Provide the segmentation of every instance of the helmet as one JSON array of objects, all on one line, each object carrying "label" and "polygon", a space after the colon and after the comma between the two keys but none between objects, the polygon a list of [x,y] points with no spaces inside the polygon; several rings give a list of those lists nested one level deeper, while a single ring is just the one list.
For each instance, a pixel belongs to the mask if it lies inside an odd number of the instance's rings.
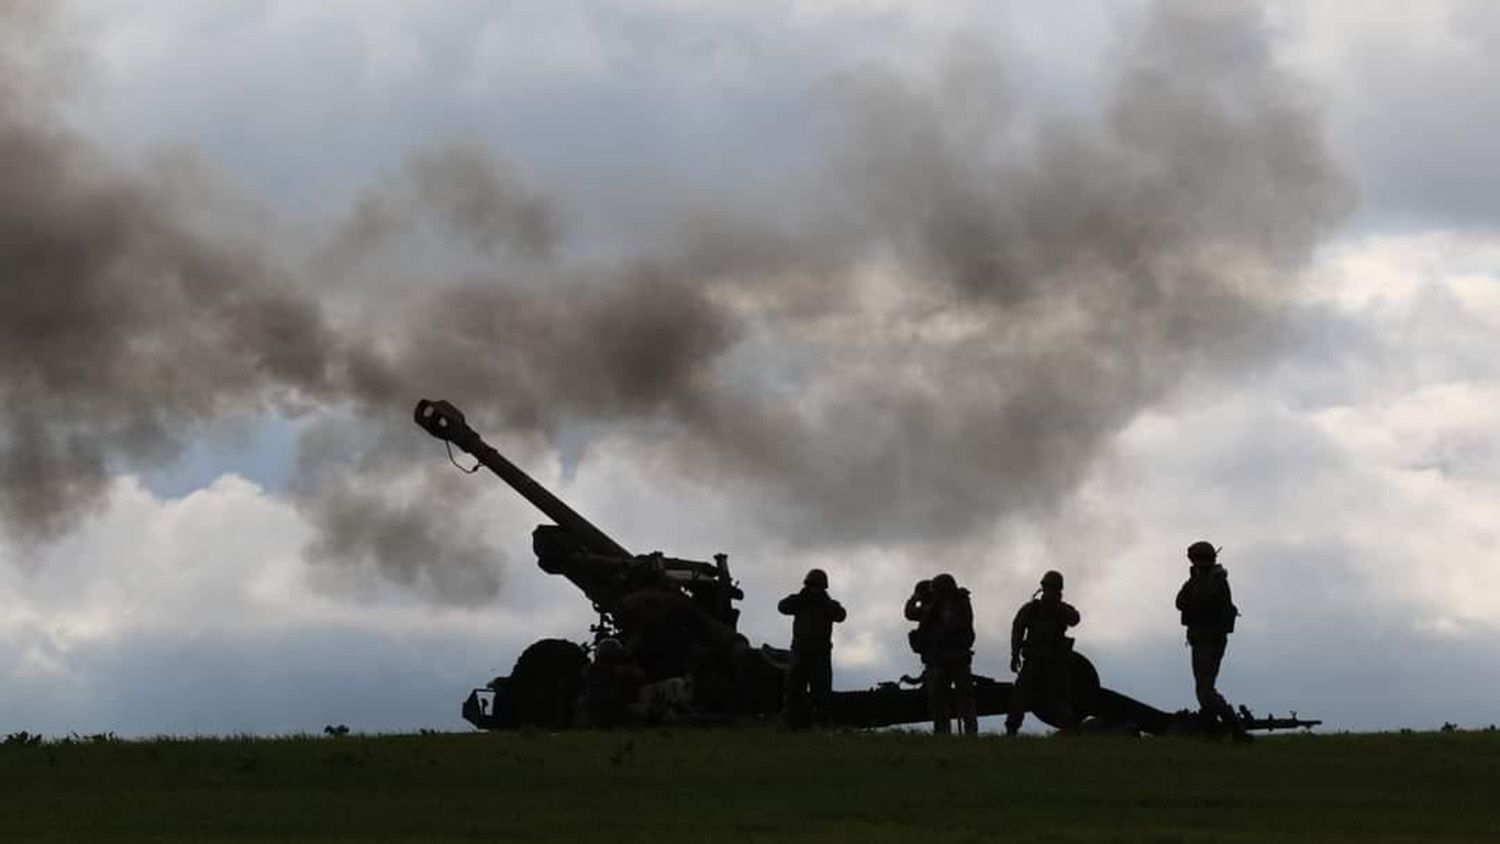
[{"label": "helmet", "polygon": [[934,592],[943,592],[952,591],[957,589],[957,582],[951,574],[943,573],[932,578],[931,585]]},{"label": "helmet", "polygon": [[804,586],[824,589],[828,588],[828,578],[826,572],[821,569],[814,568],[807,573],[804,579]]},{"label": "helmet", "polygon": [[1040,583],[1043,590],[1061,592],[1064,585],[1064,579],[1062,574],[1054,570],[1049,570],[1043,576]]},{"label": "helmet", "polygon": [[1190,545],[1187,550],[1187,558],[1194,563],[1212,563],[1216,560],[1217,554],[1216,548],[1210,543],[1206,541],[1197,541]]}]

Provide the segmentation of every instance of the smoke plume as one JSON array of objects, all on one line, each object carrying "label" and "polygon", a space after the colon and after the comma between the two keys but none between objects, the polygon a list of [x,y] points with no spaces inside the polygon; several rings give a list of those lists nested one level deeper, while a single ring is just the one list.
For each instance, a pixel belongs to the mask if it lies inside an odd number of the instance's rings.
[{"label": "smoke plume", "polygon": [[[601,425],[620,437],[672,436],[674,465],[685,477],[732,481],[758,521],[800,547],[963,543],[1008,518],[1043,515],[1069,494],[1114,433],[1192,373],[1229,371],[1272,351],[1272,329],[1303,262],[1345,211],[1349,191],[1323,145],[1317,112],[1274,63],[1264,23],[1252,6],[1164,4],[1133,26],[1109,58],[1113,90],[1097,114],[1021,118],[999,61],[956,61],[924,77],[865,67],[828,81],[818,165],[785,186],[775,207],[736,196],[683,198],[665,229],[677,235],[605,247],[567,228],[568,210],[534,179],[472,141],[426,147],[354,201],[344,219],[306,249],[291,249],[215,210],[230,202],[208,166],[180,156],[130,170],[66,127],[53,110],[48,65],[0,68],[0,370],[0,523],[12,539],[44,542],[68,531],[102,503],[112,474],[169,461],[208,426],[237,416],[270,413],[307,420],[292,497],[318,532],[308,558],[329,572],[368,572],[446,602],[486,601],[500,586],[499,573],[449,476],[431,470],[431,442],[410,426],[409,407],[422,395],[453,398],[493,441],[548,447],[572,424]],[[35,40],[41,4],[9,4],[0,16],[6,46]]]}]

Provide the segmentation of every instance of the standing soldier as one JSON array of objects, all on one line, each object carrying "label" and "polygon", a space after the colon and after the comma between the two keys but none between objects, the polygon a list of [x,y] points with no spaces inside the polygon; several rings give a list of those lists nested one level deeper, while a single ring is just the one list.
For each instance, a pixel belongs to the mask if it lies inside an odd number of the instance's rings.
[{"label": "standing soldier", "polygon": [[831,690],[831,636],[833,624],[844,621],[847,614],[842,605],[827,594],[828,578],[823,570],[814,568],[807,573],[802,590],[784,598],[777,605],[780,613],[794,617],[791,661],[787,675],[785,717],[789,726],[800,727],[825,722]]},{"label": "standing soldier", "polygon": [[1060,724],[1070,727],[1073,722],[1070,682],[1070,662],[1073,640],[1065,634],[1067,629],[1080,623],[1080,615],[1074,607],[1062,600],[1064,578],[1058,571],[1047,571],[1042,578],[1038,592],[1017,612],[1012,625],[1010,670],[1018,675],[1011,694],[1009,711],[1005,724],[1006,734],[1012,736],[1018,732],[1028,708],[1034,709],[1039,705],[1050,705]]},{"label": "standing soldier", "polygon": [[924,665],[924,683],[936,734],[950,734],[952,713],[957,715],[962,733],[977,734],[977,712],[971,669],[974,642],[973,613],[968,589],[959,588],[951,574],[941,574],[928,581],[920,582],[906,603],[905,617],[919,623],[911,638],[913,646],[921,655]]},{"label": "standing soldier", "polygon": [[1233,603],[1226,570],[1216,562],[1217,550],[1207,541],[1198,541],[1188,547],[1187,554],[1191,566],[1189,579],[1181,586],[1176,598],[1176,606],[1181,615],[1181,622],[1187,629],[1187,642],[1191,649],[1191,662],[1197,700],[1203,715],[1221,722],[1238,741],[1250,739],[1228,702],[1220,695],[1215,686],[1227,645],[1228,635],[1233,632],[1238,611]]}]

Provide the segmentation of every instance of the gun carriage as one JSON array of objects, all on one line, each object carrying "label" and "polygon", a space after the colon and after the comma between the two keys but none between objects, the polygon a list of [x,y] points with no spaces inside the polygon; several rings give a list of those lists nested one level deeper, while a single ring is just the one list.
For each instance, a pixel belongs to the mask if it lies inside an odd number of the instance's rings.
[{"label": "gun carriage", "polygon": [[[721,723],[773,718],[780,713],[789,651],[765,645],[755,647],[736,629],[740,611],[733,606],[745,596],[732,577],[726,554],[715,554],[712,562],[630,552],[486,443],[455,406],[445,401],[422,399],[415,408],[415,422],[429,434],[469,454],[553,521],[533,529],[533,548],[542,571],[566,578],[584,594],[600,617],[589,646],[562,639],[542,639],[521,652],[511,673],[472,691],[461,707],[463,718],[482,730],[534,727],[561,729],[578,725],[592,646],[609,637],[622,641],[639,669],[648,701],[643,717],[693,723]],[[1167,712],[1101,686],[1096,669],[1081,652],[1070,653],[1072,712],[1082,720],[1081,729],[1156,734],[1204,732],[1215,728],[1190,711]],[[928,721],[927,698],[911,677],[862,690],[833,692],[828,714],[834,726],[873,728]],[[976,675],[974,687],[980,716],[1006,713],[1013,684]],[[1296,718],[1252,718],[1244,711],[1247,730],[1307,728],[1322,722]],[[1064,726],[1053,707],[1040,703],[1032,713],[1054,727]]]}]

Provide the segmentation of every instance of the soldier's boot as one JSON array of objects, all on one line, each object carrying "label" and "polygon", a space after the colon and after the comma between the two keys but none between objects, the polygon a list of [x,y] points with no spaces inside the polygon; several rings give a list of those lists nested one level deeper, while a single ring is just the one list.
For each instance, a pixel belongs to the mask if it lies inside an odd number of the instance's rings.
[{"label": "soldier's boot", "polygon": [[1205,689],[1200,688],[1198,694],[1200,705],[1200,718],[1209,725],[1221,724],[1234,742],[1249,742],[1254,739],[1245,729],[1231,706],[1214,688],[1210,687]]},{"label": "soldier's boot", "polygon": [[1070,700],[1064,697],[1059,699],[1055,704],[1056,715],[1058,722],[1058,733],[1065,735],[1075,734],[1079,729],[1082,720],[1077,717]]},{"label": "soldier's boot", "polygon": [[1246,730],[1226,701],[1223,708],[1214,714],[1218,716],[1218,720],[1227,732],[1230,739],[1236,743],[1248,743],[1253,741],[1253,736]]},{"label": "soldier's boot", "polygon": [[959,702],[957,706],[957,714],[960,726],[960,732],[967,735],[977,735],[978,731],[977,710],[977,703],[971,696]]},{"label": "soldier's boot", "polygon": [[1230,738],[1236,743],[1248,743],[1253,741],[1253,737],[1246,729],[1230,705],[1225,700],[1220,716],[1230,731]]},{"label": "soldier's boot", "polygon": [[944,735],[951,733],[951,719],[953,712],[952,700],[946,677],[939,674],[929,665],[924,673],[929,713],[933,721],[933,734]]},{"label": "soldier's boot", "polygon": [[1005,722],[1005,731],[1008,736],[1015,736],[1024,722],[1026,707],[1024,693],[1019,683],[1016,683],[1012,690],[1010,703]]}]

